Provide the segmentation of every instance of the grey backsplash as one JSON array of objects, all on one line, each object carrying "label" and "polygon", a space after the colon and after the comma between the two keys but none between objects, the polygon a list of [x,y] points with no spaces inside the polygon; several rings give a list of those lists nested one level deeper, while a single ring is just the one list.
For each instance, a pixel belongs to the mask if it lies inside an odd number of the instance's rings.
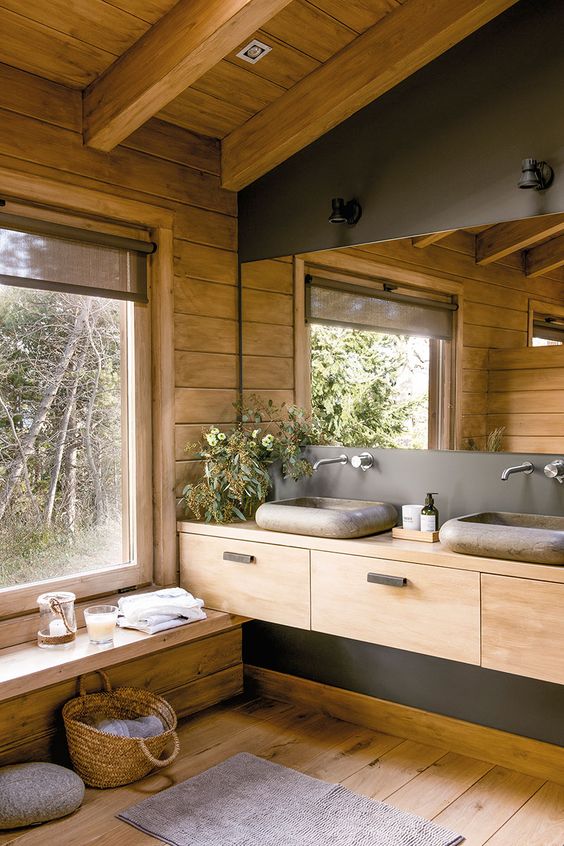
[{"label": "grey backsplash", "polygon": [[[388,501],[399,507],[408,503],[423,503],[426,491],[436,491],[439,495],[435,499],[439,510],[441,523],[452,517],[484,510],[508,511],[564,516],[564,485],[544,476],[543,467],[556,455],[517,453],[489,453],[465,451],[438,451],[365,448],[374,456],[374,467],[365,472],[347,465],[324,465],[309,478],[296,482],[282,479],[278,471],[274,473],[274,484],[270,499],[279,499],[297,496],[325,496]],[[330,446],[307,447],[306,455],[312,462],[321,457],[330,457],[345,453],[350,457],[366,450],[362,447],[346,448]],[[500,479],[503,468],[521,463],[529,459],[536,467],[532,475],[512,475],[506,482]]]}]

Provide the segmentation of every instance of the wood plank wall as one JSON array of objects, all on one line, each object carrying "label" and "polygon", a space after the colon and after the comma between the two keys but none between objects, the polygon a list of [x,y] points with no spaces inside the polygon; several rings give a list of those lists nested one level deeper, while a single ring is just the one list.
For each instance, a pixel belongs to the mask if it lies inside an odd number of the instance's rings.
[{"label": "wood plank wall", "polygon": [[181,491],[185,479],[195,470],[194,462],[186,462],[185,444],[198,436],[202,425],[233,421],[237,384],[238,320],[237,297],[237,219],[236,194],[220,188],[220,159],[218,142],[153,119],[109,155],[82,146],[80,93],[0,64],[0,166],[57,179],[63,193],[66,184],[84,186],[162,206],[175,211],[175,302],[174,333],[175,337],[177,493]]},{"label": "wood plank wall", "polygon": [[[312,260],[330,268],[334,263],[342,270],[348,267],[353,273],[358,259],[366,272],[366,260],[405,271],[405,281],[409,282],[409,273],[423,272],[462,283],[464,299],[463,330],[463,368],[461,438],[463,447],[468,447],[470,438],[479,450],[485,447],[486,433],[499,424],[496,416],[488,417],[488,356],[491,349],[524,349],[527,343],[528,305],[531,298],[564,303],[564,279],[561,268],[543,277],[528,278],[523,274],[518,255],[507,257],[500,262],[485,266],[476,265],[474,258],[474,235],[460,230],[439,242],[424,249],[414,247],[409,239],[308,255],[306,262],[310,265]],[[271,327],[262,333],[260,345],[255,348],[266,362],[274,350],[280,350],[279,340]],[[263,261],[246,266],[244,272],[247,278],[265,279],[275,263]],[[250,350],[248,319],[256,310],[243,313],[247,350]],[[270,383],[272,390],[289,381],[280,382],[274,372]],[[503,448],[515,449],[514,432]],[[543,431],[543,437],[551,433]]]},{"label": "wood plank wall", "polygon": [[248,400],[253,394],[265,400],[271,399],[277,405],[294,403],[293,330],[293,260],[284,258],[245,264],[241,268],[243,333],[243,377],[244,399]]},{"label": "wood plank wall", "polygon": [[530,347],[514,350],[491,350],[489,354],[489,379],[487,430],[500,426],[505,427],[504,448],[511,451],[560,453],[564,451],[564,346]]}]

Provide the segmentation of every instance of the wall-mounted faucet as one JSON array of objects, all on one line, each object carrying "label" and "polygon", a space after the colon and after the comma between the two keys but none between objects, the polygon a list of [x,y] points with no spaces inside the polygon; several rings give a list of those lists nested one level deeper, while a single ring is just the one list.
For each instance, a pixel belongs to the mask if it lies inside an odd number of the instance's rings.
[{"label": "wall-mounted faucet", "polygon": [[501,480],[506,481],[510,475],[518,473],[523,473],[529,475],[533,472],[534,466],[531,462],[527,460],[521,464],[504,469],[501,475]]},{"label": "wall-mounted faucet", "polygon": [[351,458],[351,466],[356,469],[361,468],[364,472],[371,468],[374,464],[374,459],[372,455],[366,451],[362,453]]},{"label": "wall-mounted faucet", "polygon": [[544,468],[544,473],[547,478],[554,479],[561,484],[564,482],[564,459],[554,459],[553,461],[547,464]]},{"label": "wall-mounted faucet", "polygon": [[338,464],[344,465],[348,463],[348,458],[346,454],[341,454],[340,456],[332,458],[323,458],[316,461],[313,466],[313,470],[316,471],[323,465]]}]

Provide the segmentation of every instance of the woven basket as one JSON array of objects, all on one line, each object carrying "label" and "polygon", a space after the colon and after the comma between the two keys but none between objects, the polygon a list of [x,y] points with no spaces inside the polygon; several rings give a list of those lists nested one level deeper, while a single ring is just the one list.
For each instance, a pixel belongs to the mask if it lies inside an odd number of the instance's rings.
[{"label": "woven basket", "polygon": [[[118,688],[113,691],[108,677],[103,671],[98,671],[102,679],[105,692],[86,694],[84,684],[85,675],[79,678],[79,696],[66,702],[62,710],[70,756],[75,770],[88,785],[99,788],[111,788],[130,783],[144,777],[153,769],[166,767],[175,760],[179,752],[179,741],[176,733],[177,719],[174,710],[163,698],[143,689],[135,688]],[[148,738],[130,738],[113,735],[99,730],[88,724],[89,720],[102,715],[107,718],[132,719],[148,715],[154,715],[160,718],[166,728],[162,734]],[[171,741],[174,745],[172,753],[161,761],[160,756]]]}]

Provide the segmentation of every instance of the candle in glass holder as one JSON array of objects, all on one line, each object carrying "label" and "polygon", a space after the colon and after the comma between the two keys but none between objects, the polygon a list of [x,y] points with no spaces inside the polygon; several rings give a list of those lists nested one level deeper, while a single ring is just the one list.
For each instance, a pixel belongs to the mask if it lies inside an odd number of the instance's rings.
[{"label": "candle in glass holder", "polygon": [[99,646],[108,647],[113,645],[113,641],[118,612],[118,607],[109,605],[103,605],[99,606],[92,606],[84,610],[84,615],[90,643]]}]

